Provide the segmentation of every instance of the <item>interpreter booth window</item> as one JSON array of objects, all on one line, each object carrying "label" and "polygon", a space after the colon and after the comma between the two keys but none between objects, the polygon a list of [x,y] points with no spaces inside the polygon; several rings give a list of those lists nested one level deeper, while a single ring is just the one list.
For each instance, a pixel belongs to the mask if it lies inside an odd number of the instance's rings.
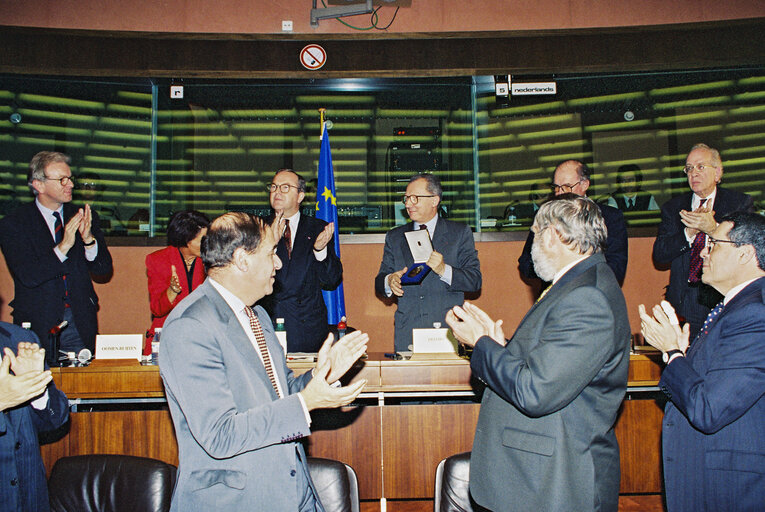
[{"label": "interpreter booth window", "polygon": [[106,234],[115,236],[144,235],[149,231],[148,221],[140,220],[149,207],[151,186],[152,90],[147,80],[142,83],[103,80],[34,78],[7,76],[0,76],[0,214],[4,216],[22,203],[31,201],[33,196],[27,184],[27,173],[30,160],[39,151],[58,151],[68,154],[72,160],[71,167],[75,182],[73,197],[75,203],[89,203],[100,216],[101,225]]},{"label": "interpreter booth window", "polygon": [[303,214],[314,215],[321,128],[319,109],[325,109],[334,173],[340,234],[383,232],[408,220],[401,200],[408,180],[414,173],[431,172],[440,176],[444,190],[442,213],[449,218],[475,225],[472,136],[471,82],[470,78],[434,80],[397,80],[393,79],[219,82],[185,82],[183,99],[170,97],[170,86],[159,88],[156,212],[157,223],[161,226],[172,212],[184,208],[197,209],[213,217],[230,210],[246,211],[261,215],[270,214],[268,186],[277,169],[293,168],[307,180],[307,193],[302,205]]},{"label": "interpreter booth window", "polygon": [[721,150],[724,169],[722,185],[752,195],[757,209],[765,211],[765,72],[764,68],[573,75],[508,76],[510,84],[555,83],[555,94],[497,96],[496,76],[296,80],[179,80],[139,78],[32,77],[0,74],[0,217],[33,198],[26,182],[29,160],[41,149],[69,153],[76,184],[73,201],[90,203],[100,216],[105,234],[114,237],[162,237],[171,213],[186,209],[198,209],[212,218],[232,209],[266,215],[270,214],[268,185],[277,169],[293,168],[306,178],[308,189],[301,208],[306,215],[314,215],[321,129],[319,109],[325,109],[334,173],[340,234],[382,233],[408,220],[401,200],[410,176],[424,171],[438,175],[444,187],[440,215],[469,224],[476,232],[526,232],[540,204],[550,197],[553,167],[566,158],[582,160],[592,168],[588,197],[623,210],[629,228],[648,228],[652,234],[660,218],[659,206],[669,198],[689,189],[682,169],[690,146],[700,141]]},{"label": "interpreter booth window", "polygon": [[563,75],[551,77],[512,77],[515,82],[554,82],[557,88],[556,95],[498,97],[495,93],[495,77],[477,77],[476,111],[480,223],[482,231],[524,231],[528,228],[539,205],[549,198],[554,167],[566,158],[587,162],[592,172],[587,195],[597,202],[621,209],[629,227],[655,227],[660,219],[660,206],[671,197],[689,190],[683,168],[688,150],[700,141],[720,150],[724,167],[723,186],[753,195],[758,210],[765,210],[763,165],[765,161],[765,77],[762,69],[598,75]]}]

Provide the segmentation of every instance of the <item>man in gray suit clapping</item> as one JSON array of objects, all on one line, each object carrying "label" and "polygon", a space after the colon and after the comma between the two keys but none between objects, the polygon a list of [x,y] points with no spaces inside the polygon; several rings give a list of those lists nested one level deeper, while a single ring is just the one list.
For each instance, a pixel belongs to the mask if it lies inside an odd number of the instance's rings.
[{"label": "man in gray suit clapping", "polygon": [[617,511],[620,479],[619,451],[614,429],[617,413],[625,393],[628,375],[630,330],[625,300],[620,288],[602,253],[606,238],[606,228],[598,205],[585,197],[564,196],[541,206],[534,220],[532,257],[535,271],[543,280],[553,282],[523,319],[511,339],[505,340],[501,320],[496,322],[472,303],[454,307],[445,319],[461,342],[474,348],[471,360],[472,373],[488,385],[483,397],[471,456],[470,491],[477,504],[495,511],[586,510]]},{"label": "man in gray suit clapping", "polygon": [[160,350],[160,369],[179,447],[179,472],[171,507],[175,511],[244,510],[267,511],[323,511],[308,471],[304,450],[298,440],[310,434],[310,409],[345,406],[358,396],[366,381],[342,387],[332,387],[365,351],[369,336],[359,331],[349,334],[333,345],[330,334],[319,352],[316,369],[296,377],[286,365],[285,355],[277,340],[269,317],[261,307],[249,307],[272,290],[275,272],[282,265],[275,251],[284,226],[280,218],[269,227],[255,216],[240,212],[225,214],[212,222],[202,243],[201,254],[209,278],[174,309],[165,323]]}]

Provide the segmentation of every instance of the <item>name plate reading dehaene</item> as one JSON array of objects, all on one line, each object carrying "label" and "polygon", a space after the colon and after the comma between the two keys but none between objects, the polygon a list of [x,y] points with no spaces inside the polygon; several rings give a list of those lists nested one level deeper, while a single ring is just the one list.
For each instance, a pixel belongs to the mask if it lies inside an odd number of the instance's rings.
[{"label": "name plate reading dehaene", "polygon": [[135,359],[140,361],[143,344],[143,335],[139,334],[122,334],[118,335],[97,335],[96,340],[96,346],[95,359]]}]

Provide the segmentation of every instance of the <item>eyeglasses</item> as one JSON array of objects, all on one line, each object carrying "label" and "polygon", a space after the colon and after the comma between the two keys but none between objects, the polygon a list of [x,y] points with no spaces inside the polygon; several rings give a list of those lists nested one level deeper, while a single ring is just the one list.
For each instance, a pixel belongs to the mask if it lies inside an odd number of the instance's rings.
[{"label": "eyeglasses", "polygon": [[729,240],[724,240],[716,239],[708,235],[707,234],[706,247],[710,253],[714,248],[717,243],[725,243],[734,244],[735,246],[739,246],[739,243]]},{"label": "eyeglasses", "polygon": [[43,177],[47,181],[58,181],[61,185],[62,186],[67,186],[70,182],[73,186],[75,182],[75,178],[71,175],[67,176],[64,176],[60,178],[51,178],[47,176]]},{"label": "eyeglasses", "polygon": [[693,173],[696,169],[699,173],[703,173],[705,170],[718,168],[719,167],[709,164],[700,163],[696,165],[688,164],[683,168],[683,172],[687,175]]},{"label": "eyeglasses", "polygon": [[289,192],[291,187],[299,190],[299,187],[297,186],[284,183],[279,185],[275,184],[271,184],[266,186],[267,191],[273,193],[278,189],[280,192],[285,194]]},{"label": "eyeglasses", "polygon": [[580,180],[573,184],[568,184],[558,185],[554,183],[550,183],[550,187],[553,193],[558,193],[559,189],[563,193],[569,193],[573,192],[573,188],[579,184],[584,180]]},{"label": "eyeglasses", "polygon": [[437,197],[434,195],[405,195],[402,199],[402,203],[405,205],[409,202],[411,201],[411,205],[417,205],[420,198],[424,198]]}]

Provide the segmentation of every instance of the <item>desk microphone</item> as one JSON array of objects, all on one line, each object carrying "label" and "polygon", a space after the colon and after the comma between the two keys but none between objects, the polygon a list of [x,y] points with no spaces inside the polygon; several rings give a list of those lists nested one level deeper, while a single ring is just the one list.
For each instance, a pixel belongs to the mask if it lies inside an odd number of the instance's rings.
[{"label": "desk microphone", "polygon": [[84,348],[77,354],[77,359],[81,365],[86,365],[90,360],[92,356],[92,354],[90,350],[86,348]]},{"label": "desk microphone", "polygon": [[50,329],[49,334],[54,335],[59,335],[62,330],[68,326],[68,321],[64,320],[59,324],[55,326]]}]

